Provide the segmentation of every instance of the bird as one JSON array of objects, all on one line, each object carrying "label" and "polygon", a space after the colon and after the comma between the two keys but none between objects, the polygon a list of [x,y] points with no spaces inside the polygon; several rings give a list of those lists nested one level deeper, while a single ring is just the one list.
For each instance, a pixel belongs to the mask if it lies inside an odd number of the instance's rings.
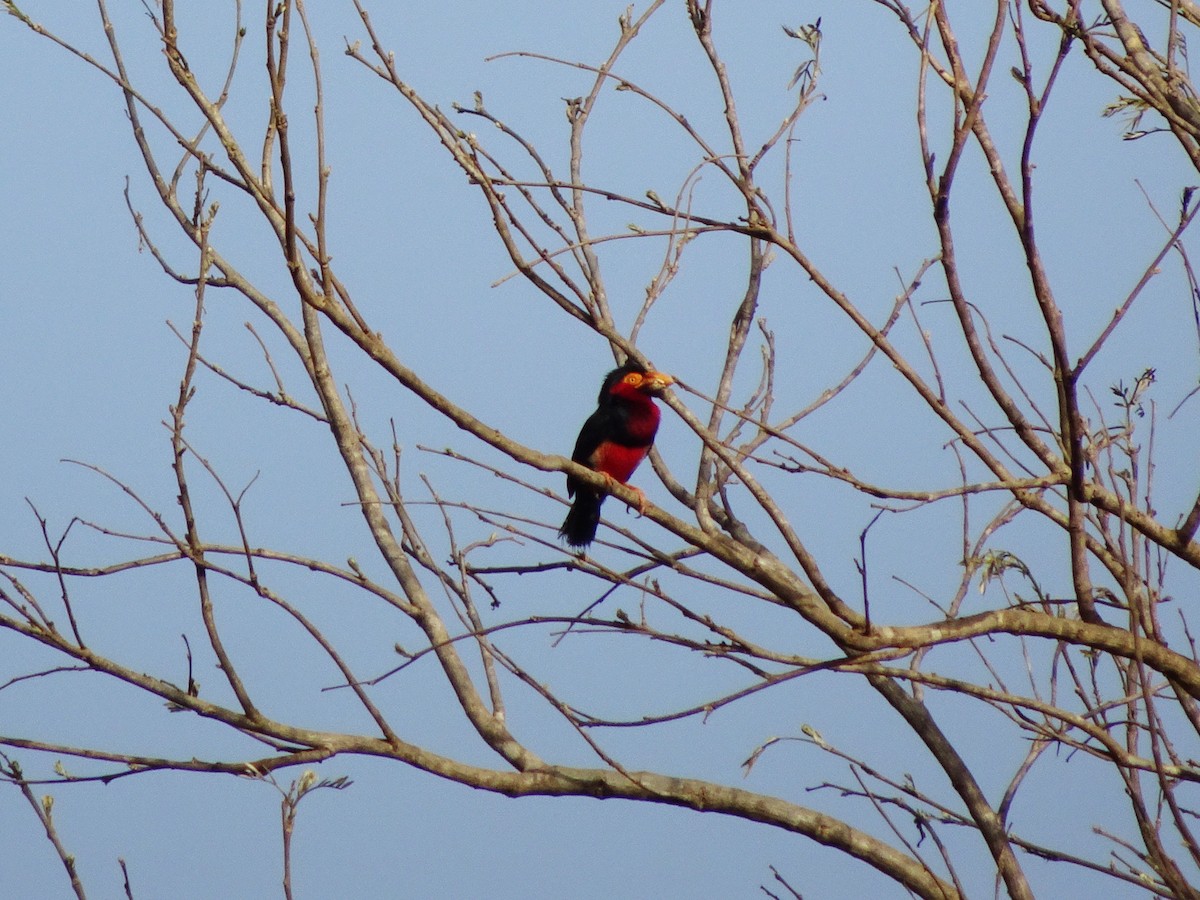
[{"label": "bird", "polygon": [[[660,421],[660,410],[651,398],[676,381],[671,376],[630,361],[608,373],[603,380],[595,410],[581,427],[571,459],[606,476],[609,482],[626,483],[652,446]],[[558,534],[571,547],[583,549],[594,540],[600,519],[600,510],[605,494],[575,476],[567,475],[567,492],[574,500]],[[644,512],[646,503],[644,493],[635,487],[640,499],[638,512]]]}]

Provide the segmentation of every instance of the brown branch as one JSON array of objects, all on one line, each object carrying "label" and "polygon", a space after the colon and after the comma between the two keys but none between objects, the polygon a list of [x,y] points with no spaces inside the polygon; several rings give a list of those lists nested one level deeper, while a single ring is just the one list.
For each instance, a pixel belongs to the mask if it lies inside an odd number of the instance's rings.
[{"label": "brown branch", "polygon": [[37,816],[47,837],[66,872],[73,891],[78,900],[86,900],[86,892],[77,871],[75,857],[67,851],[60,838],[53,820],[52,811],[54,800],[53,795],[45,795],[39,804],[30,787],[31,782],[26,779],[20,765],[6,754],[0,753],[3,765],[0,769],[0,778],[16,785],[27,802]]}]

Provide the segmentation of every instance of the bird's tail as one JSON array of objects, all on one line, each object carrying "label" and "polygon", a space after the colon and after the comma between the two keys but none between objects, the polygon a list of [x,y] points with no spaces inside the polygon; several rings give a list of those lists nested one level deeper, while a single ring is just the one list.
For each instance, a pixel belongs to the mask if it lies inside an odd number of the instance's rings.
[{"label": "bird's tail", "polygon": [[564,539],[568,545],[578,548],[587,547],[595,538],[600,518],[600,512],[603,496],[581,486],[576,491],[573,503],[559,531],[559,536]]}]

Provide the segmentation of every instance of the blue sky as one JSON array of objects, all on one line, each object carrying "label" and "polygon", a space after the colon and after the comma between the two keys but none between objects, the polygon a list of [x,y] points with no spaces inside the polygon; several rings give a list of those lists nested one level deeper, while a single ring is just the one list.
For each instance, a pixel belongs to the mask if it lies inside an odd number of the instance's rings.
[{"label": "blue sky", "polygon": [[[145,515],[85,461],[136,487],[149,503],[175,512],[168,434],[162,423],[176,397],[185,351],[165,323],[187,328],[194,300],[141,249],[122,195],[128,176],[132,201],[182,269],[195,264],[156,207],[114,85],[7,17],[0,24],[0,160],[0,460],[0,555],[45,556],[31,502],[57,534],[76,516],[118,531],[147,531]],[[446,394],[527,445],[566,454],[611,359],[605,347],[545,304],[512,270],[478,197],[397,95],[340,51],[362,33],[350,4],[312,4],[326,80],[332,178],[330,225],[337,271],[400,356]],[[774,865],[809,897],[892,896],[893,885],[816,844],[742,822],[629,803],[495,797],[378,761],[338,759],[319,768],[323,777],[351,776],[350,789],[315,793],[301,807],[295,850],[298,897],[629,897],[757,895]],[[779,28],[823,19],[822,99],[804,114],[795,150],[798,233],[825,271],[876,316],[935,247],[914,139],[915,55],[895,22],[873,3],[757,1],[718,5],[718,31],[748,133],[766,135],[788,110],[787,83],[803,55]],[[1167,137],[1122,143],[1119,123],[1099,117],[1114,92],[1077,57],[1068,64],[1038,150],[1041,234],[1077,348],[1097,333],[1165,237],[1137,184],[1169,216],[1193,173]],[[279,881],[278,795],[270,785],[230,777],[158,775],[54,789],[56,818],[93,897],[119,896],[118,856],[128,861],[136,897],[273,897]],[[473,3],[376,5],[372,18],[409,82],[446,110],[481,89],[488,106],[563,165],[563,99],[585,91],[587,78],[544,61],[485,58],[518,49],[597,63],[607,51],[626,3]],[[863,687],[821,675],[656,732],[603,735],[633,765],[716,779],[820,806],[827,798],[804,787],[847,777],[844,765],[797,743],[768,752],[744,781],[739,765],[760,742],[811,723],[832,741],[868,755],[885,742],[896,769],[932,779],[910,734],[881,728],[881,703]],[[333,453],[316,424],[249,400],[207,376],[190,414],[189,437],[237,491],[251,482],[246,515],[258,542],[377,569]],[[50,685],[0,691],[0,730],[164,755],[244,758],[261,749],[85,675],[65,675]],[[602,711],[678,708],[741,684],[735,672],[606,637],[552,644],[546,631],[513,636],[508,646],[552,685]],[[955,467],[885,366],[874,367],[841,403],[803,425],[802,438],[882,480],[927,487]],[[718,238],[694,248],[640,339],[655,364],[710,392],[744,274],[743,250]],[[562,514],[545,499],[423,450],[463,440],[331,338],[332,353],[377,439],[397,420],[409,495],[424,496],[418,472],[448,497],[551,520]],[[182,680],[181,631],[198,636],[188,574],[182,568],[75,586],[94,645],[147,670]],[[230,593],[220,596],[232,650],[278,714],[323,727],[368,727],[334,691],[332,668],[302,652],[294,626]],[[866,349],[800,275],[781,264],[769,268],[762,312],[780,336],[782,402],[801,405],[818,394]],[[608,92],[597,112],[587,171],[594,181],[640,197],[648,188],[672,198],[694,162],[694,150],[627,93]],[[1157,366],[1168,410],[1196,383],[1195,333],[1177,272],[1150,290],[1091,376],[1101,404],[1109,384]],[[957,203],[973,295],[998,331],[1037,339],[1012,235],[995,238],[999,207],[974,157]],[[623,59],[622,69],[713,134],[721,116],[680,4],[669,5]],[[335,585],[277,570],[271,573],[372,671],[384,671],[415,630]],[[924,621],[931,609],[886,578],[912,552],[913,525],[935,536],[920,587],[937,595],[957,581],[953,520],[922,513],[875,532],[881,609],[903,621]],[[807,481],[781,489],[827,574],[852,596],[863,509],[844,510],[836,488]],[[66,896],[66,880],[29,811],[11,790],[0,794],[0,881],[13,896]],[[484,761],[430,665],[380,688],[400,727],[441,750]],[[234,198],[214,191],[222,201],[213,240],[270,291],[286,290],[268,233]],[[243,304],[214,291],[209,300],[205,353],[257,383],[270,383]],[[110,3],[134,76],[168,112],[182,112],[140,3]],[[946,704],[940,708],[997,793],[1020,758],[1020,742],[994,746],[1002,722]],[[604,248],[607,277],[620,323],[630,324],[662,247],[627,240]],[[568,578],[506,587],[502,617],[583,609],[597,591]],[[202,81],[220,78],[232,20],[208,12],[183,19],[182,44]],[[1182,424],[1160,435],[1162,507],[1178,505],[1191,483],[1195,428]],[[567,730],[518,693],[511,714],[545,755],[587,765],[591,758]],[[265,113],[266,91],[255,67],[261,37],[248,9],[248,53],[227,114],[249,134]],[[105,59],[97,17],[32,1],[22,6],[33,19]],[[1054,792],[1095,777],[1083,759],[1066,771],[1048,768],[1015,821],[1035,832],[1054,810]],[[799,652],[828,652],[811,634],[777,612],[735,609],[724,614],[773,633]],[[998,75],[987,110],[1010,159],[1021,101],[1015,81]],[[1041,565],[1060,591],[1069,585],[1063,564],[1034,530],[1014,533],[1005,545]],[[79,562],[99,563],[133,551],[77,525],[69,546]],[[0,634],[0,683],[51,658]],[[659,444],[669,463],[686,473],[698,447],[667,414]],[[199,501],[214,534],[231,536],[233,525],[215,487],[197,475]],[[1080,847],[1114,795],[1078,798]],[[630,212],[599,200],[592,208],[596,232],[622,232]],[[697,206],[730,209],[729,191],[710,174],[696,187]],[[828,809],[879,832],[872,811],[827,800]],[[649,539],[662,536],[612,505],[605,512]],[[982,895],[992,876],[984,865],[959,874]],[[460,540],[484,539],[488,527],[463,516]],[[667,495],[645,470],[635,478],[659,504]],[[948,377],[964,372],[957,347],[946,348]],[[536,485],[561,490],[560,478],[525,473]],[[987,20],[961,19],[964,44]],[[282,376],[299,387],[299,371],[280,357]],[[632,612],[640,600],[631,593],[613,602]],[[936,330],[938,306],[922,311]],[[211,666],[197,676],[216,687]]]}]

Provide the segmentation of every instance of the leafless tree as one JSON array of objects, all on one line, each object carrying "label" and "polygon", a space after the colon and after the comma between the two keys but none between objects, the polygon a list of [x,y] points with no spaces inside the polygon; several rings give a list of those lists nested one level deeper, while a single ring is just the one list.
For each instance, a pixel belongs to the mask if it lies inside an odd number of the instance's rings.
[{"label": "leafless tree", "polygon": [[[548,321],[568,320],[577,339],[661,368],[665,351],[652,340],[686,264],[715,254],[742,279],[736,296],[689,296],[689,317],[729,323],[666,397],[665,431],[686,435],[651,455],[660,497],[635,524],[614,503],[595,551],[574,556],[556,542],[565,472],[634,505],[638,496],[559,454],[515,439],[512,412],[468,408],[410,364],[380,329],[388,298],[363,293],[336,265],[340,238],[326,210],[336,189],[323,79],[331,40],[316,33],[303,0],[272,5],[250,25],[239,4],[224,77],[211,78],[170,0],[148,11],[163,57],[157,75],[134,76],[103,0],[98,5],[109,57],[87,55],[6,1],[9,14],[116,85],[163,221],[153,225],[130,189],[130,211],[144,247],[195,298],[192,325],[179,330],[183,371],[168,420],[176,507],[155,506],[134,474],[92,467],[144,515],[145,532],[83,520],[57,531],[34,510],[47,550],[40,560],[0,556],[0,629],[49,651],[0,689],[34,681],[50,697],[87,671],[262,744],[259,755],[229,759],[159,757],[5,731],[3,776],[29,797],[81,897],[72,861],[30,785],[133,777],[160,770],[265,778],[339,757],[371,756],[498,794],[620,798],[742,818],[837,850],[921,898],[962,897],[985,869],[1003,894],[1024,899],[1071,869],[1095,890],[1197,898],[1200,671],[1189,623],[1200,561],[1193,399],[1181,379],[1158,378],[1157,346],[1128,325],[1147,292],[1169,283],[1161,328],[1200,327],[1200,297],[1184,239],[1198,205],[1182,182],[1177,210],[1158,210],[1161,238],[1097,329],[1095,307],[1069,296],[1035,217],[1041,130],[1056,117],[1063,73],[1098,82],[1130,138],[1172,142],[1200,170],[1200,102],[1187,70],[1186,39],[1200,24],[1192,0],[1160,0],[1129,15],[1118,0],[996,0],[984,31],[961,25],[985,4],[860,2],[911,48],[915,149],[933,243],[927,256],[904,261],[891,302],[881,305],[825,266],[812,236],[835,211],[811,209],[796,192],[811,161],[796,149],[822,91],[822,25],[754,24],[797,50],[786,107],[770,128],[748,127],[722,52],[724,28],[749,27],[741,4],[655,0],[621,11],[608,57],[586,62],[521,51],[516,62],[587,79],[587,90],[566,100],[566,142],[531,137],[485,99],[444,109],[416,89],[361,3],[345,53],[367,89],[411,112],[445,153],[420,165],[457,168],[482,199],[498,240]],[[362,530],[349,561],[263,544],[254,524],[255,491],[233,486],[189,433],[189,414],[207,392],[232,386],[245,403],[278,407],[334,451]],[[614,732],[640,732],[649,743],[676,721],[713,717],[759,693],[768,699],[809,678],[882,703],[869,713],[882,734],[906,733],[943,778],[917,776],[889,737],[874,746],[839,747],[811,723],[745,737],[746,772],[779,753],[833,762],[799,792],[760,794],[730,772],[723,782],[643,769],[615,748]],[[74,598],[135,571],[173,573],[190,572],[192,624],[171,672],[110,655],[90,638],[99,612]],[[323,655],[341,701],[365,716],[361,730],[315,729],[268,698],[233,603],[266,607],[298,626],[273,637]],[[553,654],[616,639],[644,644],[659,666],[685,681],[701,659],[726,685],[690,702],[607,694],[602,676],[585,688],[555,689],[544,671]],[[655,72],[624,61],[651,22],[687,31],[707,68],[708,116],[647,88]],[[629,140],[677,148],[672,195],[632,171],[596,178],[587,164],[613,137],[595,122],[616,93],[655,122]],[[394,685],[434,666],[480,746],[453,752],[408,732]],[[1100,825],[1071,817],[1039,829],[1017,817],[1034,773],[1104,792],[1119,815]],[[968,181],[995,206],[987,239],[1013,259],[1002,292],[987,289],[957,201]],[[267,377],[240,374],[204,336],[213,303],[244,308]],[[498,507],[401,466],[401,445],[503,480],[508,500]],[[380,379],[459,433],[454,446],[431,452],[422,425],[387,418],[371,389]],[[828,359],[807,367],[794,349],[807,326],[793,313],[767,318],[767,300],[831,320]],[[357,612],[395,628],[395,657],[348,640]],[[248,264],[226,221],[265,224],[274,256]],[[592,760],[585,765],[537,737],[545,714],[569,730]],[[1145,362],[1116,383],[1096,373],[1102,359],[1132,342]],[[309,772],[281,791],[286,852],[300,798],[318,784]],[[614,267],[634,263],[646,288],[635,302],[611,287]],[[113,559],[82,559],[71,540],[84,529],[104,537]],[[965,746],[973,728],[1019,762],[981,758]],[[856,524],[854,539],[828,540],[825,503]],[[857,140],[877,141],[892,160],[915,152],[865,124]],[[228,108],[245,94],[269,98],[265,122]],[[806,395],[801,375],[843,368]],[[991,113],[1016,84],[1019,115]],[[798,894],[780,870],[763,892]],[[329,609],[330,586],[359,600]],[[74,760],[34,776],[35,762]]]}]

